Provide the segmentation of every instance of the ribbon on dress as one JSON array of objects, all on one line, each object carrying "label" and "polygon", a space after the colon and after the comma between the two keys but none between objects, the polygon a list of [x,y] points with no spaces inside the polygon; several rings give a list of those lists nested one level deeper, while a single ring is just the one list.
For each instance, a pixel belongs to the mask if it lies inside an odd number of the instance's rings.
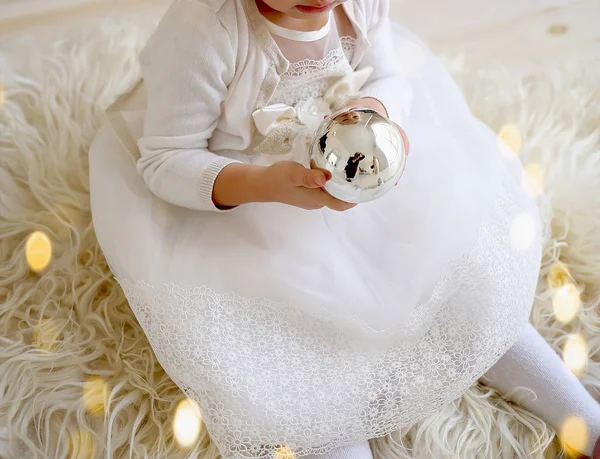
[{"label": "ribbon on dress", "polygon": [[314,134],[325,118],[358,97],[361,89],[368,80],[373,70],[371,66],[357,71],[349,73],[342,77],[328,89],[322,98],[312,98],[301,102],[294,106],[283,104],[273,104],[257,110],[252,114],[257,130],[265,138],[253,149],[257,153],[271,155],[288,155],[289,159],[297,161],[307,166],[309,162],[309,149]]}]

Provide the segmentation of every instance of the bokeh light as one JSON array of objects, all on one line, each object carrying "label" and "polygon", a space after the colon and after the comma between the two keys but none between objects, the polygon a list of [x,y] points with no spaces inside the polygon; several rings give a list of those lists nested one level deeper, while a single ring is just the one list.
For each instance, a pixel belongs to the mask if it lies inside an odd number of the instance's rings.
[{"label": "bokeh light", "polygon": [[566,25],[562,24],[552,24],[548,29],[548,33],[552,35],[563,35],[567,33],[569,28]]},{"label": "bokeh light", "polygon": [[570,322],[579,313],[581,306],[581,299],[579,290],[573,283],[567,283],[566,284],[556,289],[553,294],[552,302],[554,314],[558,321],[565,323]]},{"label": "bokeh light", "polygon": [[542,167],[536,163],[532,163],[525,166],[522,176],[522,186],[524,190],[528,195],[532,197],[536,197],[540,196],[543,192],[544,182],[544,173]]},{"label": "bokeh light", "polygon": [[522,140],[520,132],[516,126],[512,124],[508,124],[502,127],[498,135],[498,147],[503,156],[508,158],[512,158],[520,154],[522,144]]},{"label": "bokeh light", "polygon": [[557,288],[573,282],[573,279],[569,270],[567,266],[563,263],[557,260],[552,266],[549,272],[547,277],[550,288]]},{"label": "bokeh light", "polygon": [[177,407],[173,424],[173,428],[176,440],[183,447],[188,447],[194,444],[197,440],[199,436],[201,427],[201,415],[199,407],[197,403],[190,399],[185,399],[180,402]]},{"label": "bokeh light", "polygon": [[26,242],[25,249],[25,256],[31,270],[35,272],[39,272],[45,269],[48,265],[52,257],[52,246],[49,237],[44,233],[40,231],[36,231],[31,233]]},{"label": "bokeh light", "polygon": [[91,459],[96,457],[96,441],[93,435],[88,431],[81,428],[70,435],[70,450],[69,459]]},{"label": "bokeh light", "polygon": [[83,399],[87,412],[92,415],[99,416],[103,415],[108,402],[108,394],[109,392],[107,383],[101,377],[91,377],[85,381],[83,388]]},{"label": "bokeh light", "polygon": [[281,448],[277,448],[274,458],[275,459],[293,459],[296,457],[295,456],[294,452],[290,449],[286,447],[279,447]]},{"label": "bokeh light", "polygon": [[588,354],[587,345],[584,338],[579,335],[572,335],[567,340],[563,349],[563,359],[565,363],[573,373],[577,376],[581,375],[585,371],[588,360]]},{"label": "bokeh light", "polygon": [[59,332],[54,322],[51,320],[42,319],[34,328],[33,333],[33,345],[42,350],[49,352],[53,352],[58,345],[59,337]]},{"label": "bokeh light", "polygon": [[559,437],[563,443],[567,448],[566,449],[574,453],[583,451],[588,442],[588,428],[584,420],[575,416],[570,416],[561,424]]},{"label": "bokeh light", "polygon": [[531,215],[527,214],[519,214],[513,221],[510,228],[510,236],[513,247],[519,251],[523,251],[529,249],[532,245],[535,239],[536,227],[535,221]]}]

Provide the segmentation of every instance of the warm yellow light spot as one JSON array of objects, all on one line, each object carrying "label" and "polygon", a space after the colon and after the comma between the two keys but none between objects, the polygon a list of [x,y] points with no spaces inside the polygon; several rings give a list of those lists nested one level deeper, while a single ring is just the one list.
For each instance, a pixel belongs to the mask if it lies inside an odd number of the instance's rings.
[{"label": "warm yellow light spot", "polygon": [[562,442],[571,450],[579,452],[583,451],[588,442],[588,429],[585,421],[575,416],[570,416],[562,423],[559,436]]},{"label": "warm yellow light spot", "polygon": [[33,344],[40,349],[48,352],[52,352],[57,348],[59,337],[59,333],[53,321],[51,320],[42,320],[35,327],[33,333]]},{"label": "warm yellow light spot", "polygon": [[551,25],[548,29],[548,33],[552,35],[563,35],[567,33],[568,31],[568,26],[567,26],[563,24],[553,24],[555,25]]},{"label": "warm yellow light spot", "polygon": [[498,145],[501,153],[507,158],[511,158],[519,154],[521,150],[522,140],[520,132],[516,126],[511,124],[503,126],[498,135]]},{"label": "warm yellow light spot", "polygon": [[536,197],[540,196],[543,192],[544,180],[544,175],[543,170],[539,164],[535,163],[532,163],[525,166],[522,177],[522,185],[525,191],[529,196]]},{"label": "warm yellow light spot", "polygon": [[286,447],[281,447],[276,450],[276,455],[275,453],[274,459],[294,459],[295,457],[294,452],[290,449]]},{"label": "warm yellow light spot", "polygon": [[70,435],[70,450],[69,459],[91,459],[96,457],[96,441],[93,435],[88,431],[83,429],[79,429]]},{"label": "warm yellow light spot", "polygon": [[536,225],[532,216],[528,214],[519,214],[513,221],[511,225],[510,232],[511,241],[514,248],[519,251],[523,251],[529,249],[535,240]]},{"label": "warm yellow light spot", "polygon": [[200,433],[201,423],[201,415],[199,407],[196,402],[190,399],[187,399],[180,402],[177,406],[173,426],[175,437],[178,443],[183,447],[188,447],[194,444],[197,440]]},{"label": "warm yellow light spot", "polygon": [[553,310],[557,320],[563,323],[568,323],[577,315],[581,307],[581,302],[580,293],[577,287],[573,283],[568,283],[554,290],[552,302],[553,306]]},{"label": "warm yellow light spot", "polygon": [[91,377],[84,383],[83,390],[83,399],[86,409],[89,414],[103,416],[108,400],[108,394],[109,392],[107,383],[101,377]]},{"label": "warm yellow light spot", "polygon": [[583,337],[579,335],[571,335],[565,344],[563,351],[563,359],[565,363],[575,375],[579,375],[583,373],[587,365],[588,357],[588,352],[586,343]]},{"label": "warm yellow light spot", "polygon": [[50,262],[52,255],[52,249],[50,240],[46,234],[40,231],[36,231],[31,233],[26,242],[25,249],[25,256],[31,270],[37,272],[44,270]]},{"label": "warm yellow light spot", "polygon": [[557,288],[572,282],[572,277],[569,270],[566,265],[559,261],[556,261],[551,268],[548,274],[548,283],[551,288]]}]

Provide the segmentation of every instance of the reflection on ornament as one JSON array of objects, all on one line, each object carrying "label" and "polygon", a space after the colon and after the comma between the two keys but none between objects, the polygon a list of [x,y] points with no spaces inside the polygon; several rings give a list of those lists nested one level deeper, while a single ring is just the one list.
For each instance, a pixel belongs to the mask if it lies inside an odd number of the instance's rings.
[{"label": "reflection on ornament", "polygon": [[579,335],[573,335],[568,338],[563,350],[563,359],[565,363],[576,376],[580,375],[584,372],[587,365],[588,355],[587,345],[583,337]]},{"label": "reflection on ornament", "polygon": [[560,261],[556,261],[551,268],[548,274],[548,283],[551,289],[557,288],[562,286],[573,281],[573,279],[566,265]]},{"label": "reflection on ornament", "polygon": [[536,225],[532,216],[528,214],[519,214],[513,221],[510,228],[510,235],[513,247],[515,250],[522,251],[529,249],[535,240]]},{"label": "reflection on ornament", "polygon": [[50,240],[46,234],[40,231],[36,231],[31,233],[26,242],[25,249],[25,256],[29,266],[32,271],[39,272],[45,269],[50,262],[52,255],[52,249]]},{"label": "reflection on ornament", "polygon": [[571,283],[567,283],[554,291],[552,302],[554,314],[558,321],[565,323],[570,322],[578,313],[581,307],[581,302],[580,293],[576,286]]},{"label": "reflection on ornament", "polygon": [[185,399],[180,402],[176,408],[175,417],[173,424],[173,428],[176,440],[183,447],[190,447],[196,442],[199,436],[201,427],[201,416],[200,409],[197,403],[190,399]]},{"label": "reflection on ornament", "polygon": [[59,333],[53,321],[51,320],[42,320],[34,327],[33,336],[33,345],[42,350],[49,352],[53,352],[58,345],[59,337]]},{"label": "reflection on ornament", "polygon": [[560,438],[567,450],[573,452],[573,453],[583,451],[588,442],[588,428],[584,420],[574,416],[569,416],[562,424],[560,428]]},{"label": "reflection on ornament", "polygon": [[108,402],[108,387],[105,381],[99,377],[92,377],[85,382],[83,388],[83,399],[87,412],[92,415],[102,416]]},{"label": "reflection on ornament", "polygon": [[88,431],[81,428],[70,434],[69,451],[70,451],[69,458],[72,459],[91,459],[96,457],[96,441],[93,435]]},{"label": "reflection on ornament", "polygon": [[335,112],[323,122],[315,133],[310,149],[311,164],[330,173],[332,177],[323,188],[331,195],[343,201],[351,203],[365,203],[381,197],[392,190],[402,175],[406,164],[406,152],[402,136],[396,125],[373,110],[366,108],[355,107]]},{"label": "reflection on ornament", "polygon": [[535,163],[531,163],[526,166],[523,171],[522,180],[522,185],[524,190],[528,195],[532,197],[536,197],[540,196],[543,192],[543,188],[544,176],[543,171],[540,165]]},{"label": "reflection on ornament", "polygon": [[520,154],[522,142],[522,140],[520,132],[516,126],[512,124],[503,126],[498,135],[498,147],[503,156],[507,158],[512,158]]}]

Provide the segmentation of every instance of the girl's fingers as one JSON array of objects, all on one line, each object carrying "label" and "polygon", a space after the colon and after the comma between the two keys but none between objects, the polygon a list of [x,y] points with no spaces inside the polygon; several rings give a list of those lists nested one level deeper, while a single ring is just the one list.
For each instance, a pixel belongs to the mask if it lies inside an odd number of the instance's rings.
[{"label": "girl's fingers", "polygon": [[407,155],[409,154],[410,148],[410,143],[409,141],[406,133],[398,124],[394,123],[399,131],[403,140],[405,150]]},{"label": "girl's fingers", "polygon": [[307,169],[306,177],[305,182],[305,186],[309,188],[319,188],[325,186],[327,180],[325,174],[321,170],[315,169]]},{"label": "girl's fingers", "polygon": [[329,181],[332,177],[332,176],[331,172],[325,169],[317,167],[315,161],[313,160],[312,159],[310,163],[311,169],[321,171],[325,175],[326,181]]},{"label": "girl's fingers", "polygon": [[325,206],[333,210],[340,211],[344,211],[352,208],[356,206],[355,204],[348,203],[335,198],[325,191],[323,189],[322,193],[323,193],[322,199]]},{"label": "girl's fingers", "polygon": [[318,188],[323,187],[326,183],[326,177],[322,170],[316,169],[308,169],[297,163],[297,167],[295,167],[290,177],[292,185],[301,187],[310,188]]}]

